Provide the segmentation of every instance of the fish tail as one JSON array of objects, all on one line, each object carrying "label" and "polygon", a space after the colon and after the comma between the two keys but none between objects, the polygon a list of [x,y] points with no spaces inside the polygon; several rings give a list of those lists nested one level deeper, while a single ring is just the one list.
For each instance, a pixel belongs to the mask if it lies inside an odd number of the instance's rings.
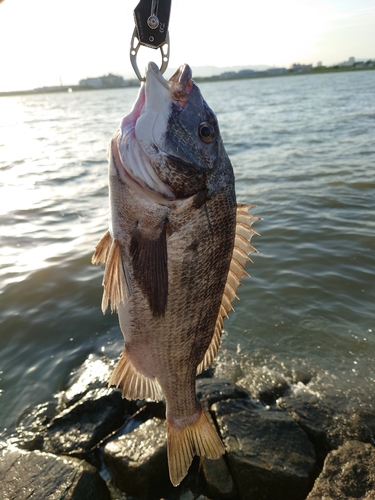
[{"label": "fish tail", "polygon": [[193,424],[183,428],[177,428],[167,421],[167,437],[168,455],[169,473],[171,481],[174,486],[178,486],[182,480],[187,474],[190,466],[195,455],[204,456],[210,459],[217,459],[226,452],[223,444],[216,431],[203,410],[202,409],[198,420]]}]

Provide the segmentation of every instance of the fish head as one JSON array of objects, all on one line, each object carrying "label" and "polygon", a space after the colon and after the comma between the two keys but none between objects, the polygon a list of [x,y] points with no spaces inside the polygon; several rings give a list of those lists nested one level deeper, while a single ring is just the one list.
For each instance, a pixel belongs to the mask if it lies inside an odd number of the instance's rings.
[{"label": "fish head", "polygon": [[116,137],[119,157],[124,168],[137,182],[147,189],[151,189],[170,199],[186,198],[204,190],[209,198],[229,184],[234,184],[232,167],[224,149],[216,116],[204,100],[198,87],[192,79],[192,72],[187,64],[182,65],[168,81],[164,78],[156,64],[151,62],[146,69],[146,80],[141,88],[136,102],[130,114],[123,119],[120,129]]}]

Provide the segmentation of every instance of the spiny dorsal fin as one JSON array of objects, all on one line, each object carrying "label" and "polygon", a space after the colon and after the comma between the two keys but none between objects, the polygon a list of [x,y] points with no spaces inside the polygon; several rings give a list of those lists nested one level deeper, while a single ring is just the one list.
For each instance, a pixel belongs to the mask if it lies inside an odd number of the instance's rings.
[{"label": "spiny dorsal fin", "polygon": [[132,294],[132,288],[129,273],[127,266],[123,264],[121,256],[120,246],[117,240],[112,238],[108,230],[98,243],[94,254],[92,258],[92,263],[106,266],[102,283],[104,288],[102,300],[102,310],[104,315],[111,301],[111,312],[117,311],[121,302],[124,306],[128,299]]},{"label": "spiny dorsal fin", "polygon": [[163,399],[162,389],[156,380],[148,377],[137,371],[128,356],[125,349],[121,357],[114,370],[109,381],[108,386],[112,386],[121,387],[122,391],[122,397],[129,399],[146,399],[154,401],[159,401]]},{"label": "spiny dorsal fin", "polygon": [[233,309],[232,302],[238,298],[236,291],[241,282],[243,276],[249,276],[245,269],[246,262],[253,262],[248,256],[249,253],[258,251],[250,243],[253,235],[260,235],[250,227],[257,220],[261,218],[247,213],[250,208],[254,208],[254,206],[242,204],[237,204],[235,240],[232,257],[220,308],[215,327],[214,333],[210,344],[201,363],[197,366],[197,374],[200,373],[212,363],[217,353],[221,340],[224,318],[228,316],[228,312]]}]

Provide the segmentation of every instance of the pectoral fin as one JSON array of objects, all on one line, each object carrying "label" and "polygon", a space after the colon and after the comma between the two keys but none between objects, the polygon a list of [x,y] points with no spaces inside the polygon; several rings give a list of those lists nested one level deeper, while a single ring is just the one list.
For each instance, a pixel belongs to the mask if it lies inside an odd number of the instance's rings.
[{"label": "pectoral fin", "polygon": [[168,278],[166,233],[167,219],[161,221],[159,225],[153,229],[148,228],[144,228],[139,224],[135,229],[132,236],[130,247],[130,253],[133,260],[134,278],[139,285],[143,293],[148,299],[150,308],[154,316],[163,316],[166,310],[168,295]]},{"label": "pectoral fin", "polygon": [[97,244],[95,248],[95,252],[92,258],[92,264],[104,266],[106,263],[108,255],[112,242],[112,238],[109,231],[107,231]]},{"label": "pectoral fin", "polygon": [[211,342],[202,361],[197,368],[197,375],[211,364],[216,355],[220,345],[224,320],[230,310],[234,310],[232,304],[235,298],[239,300],[236,291],[241,282],[243,276],[249,276],[245,269],[245,265],[248,261],[252,262],[248,255],[249,253],[258,251],[250,244],[253,235],[260,235],[250,227],[257,220],[261,218],[247,213],[249,209],[255,207],[238,203],[236,217],[236,228],[235,241],[229,270],[220,308]]},{"label": "pectoral fin", "polygon": [[122,261],[120,246],[117,240],[113,240],[108,230],[98,243],[94,254],[92,258],[92,263],[106,266],[102,284],[104,288],[102,300],[102,310],[104,315],[108,307],[110,301],[111,303],[111,312],[118,310],[120,303],[125,304],[132,293],[132,287],[128,268]]}]

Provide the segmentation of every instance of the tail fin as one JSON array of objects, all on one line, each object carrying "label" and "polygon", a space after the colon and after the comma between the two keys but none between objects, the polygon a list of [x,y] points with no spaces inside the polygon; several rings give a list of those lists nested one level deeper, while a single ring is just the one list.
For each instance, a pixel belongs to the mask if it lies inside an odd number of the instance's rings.
[{"label": "tail fin", "polygon": [[171,481],[174,486],[178,486],[182,480],[187,474],[189,468],[195,455],[204,456],[210,459],[217,459],[224,454],[225,450],[224,446],[213,426],[208,419],[203,409],[198,420],[195,424],[181,429],[177,429],[167,422],[168,455],[169,473]]}]

